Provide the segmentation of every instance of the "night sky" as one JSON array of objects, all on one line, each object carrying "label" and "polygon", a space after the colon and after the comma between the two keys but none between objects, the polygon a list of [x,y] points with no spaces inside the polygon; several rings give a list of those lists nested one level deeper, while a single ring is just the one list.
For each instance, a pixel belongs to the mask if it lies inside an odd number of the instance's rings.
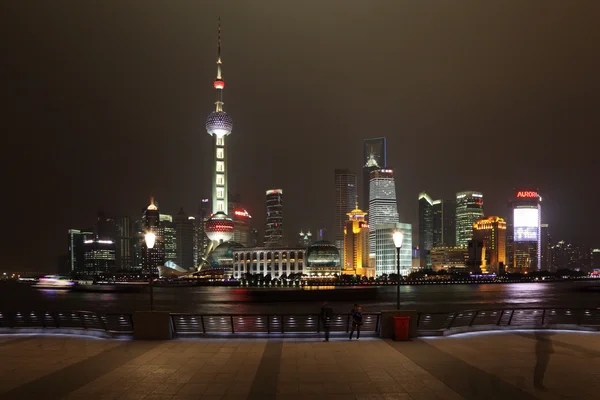
[{"label": "night sky", "polygon": [[257,226],[264,232],[265,190],[276,186],[284,190],[286,230],[293,243],[300,228],[314,230],[333,225],[333,170],[346,167],[360,174],[363,138],[387,136],[389,166],[395,168],[400,219],[417,227],[417,194],[424,189],[434,198],[448,198],[465,188],[484,192],[485,214],[506,216],[506,204],[516,188],[539,188],[553,237],[600,247],[598,135],[600,131],[600,1],[479,1],[316,1],[82,1],[29,2],[13,0],[0,4],[2,156],[0,160],[3,179],[0,269],[44,271],[55,269],[57,256],[66,252],[67,229],[91,227],[99,208],[109,214],[136,217],[154,194],[163,212],[176,214],[180,207],[194,214],[202,197],[210,197],[210,137],[204,129],[205,118],[214,108],[214,90],[217,16],[222,18],[224,107],[235,121],[229,141],[229,192],[240,193]]}]

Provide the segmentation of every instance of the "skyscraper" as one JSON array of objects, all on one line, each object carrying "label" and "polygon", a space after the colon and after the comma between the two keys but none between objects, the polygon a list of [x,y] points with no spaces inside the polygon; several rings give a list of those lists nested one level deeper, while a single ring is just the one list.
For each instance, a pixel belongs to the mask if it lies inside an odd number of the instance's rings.
[{"label": "skyscraper", "polygon": [[376,231],[376,259],[375,270],[376,276],[380,276],[384,274],[396,274],[397,270],[397,251],[393,241],[393,232],[400,231],[404,234],[402,247],[400,251],[400,274],[403,276],[409,275],[412,270],[412,225],[403,223],[380,224]]},{"label": "skyscraper", "polygon": [[[370,196],[369,192],[370,188],[370,173],[376,170],[387,168],[386,149],[386,138],[384,137],[377,138],[365,139],[363,143],[363,180],[362,197],[359,203],[365,212],[370,213],[369,206]],[[367,214],[367,222],[368,220],[369,214]]]},{"label": "skyscraper", "polygon": [[513,241],[512,245],[513,257],[513,268],[525,272],[532,270],[539,270],[541,267],[541,259],[542,255],[541,246],[541,204],[542,200],[537,191],[529,190],[523,190],[516,193],[515,199],[510,202],[510,208],[512,208],[512,215]]},{"label": "skyscraper", "polygon": [[208,248],[209,240],[205,232],[205,224],[208,215],[209,199],[205,198],[201,200],[200,205],[198,209],[198,213],[195,226],[196,232],[196,236],[197,258],[196,256],[198,266],[202,265],[207,255],[206,253]]},{"label": "skyscraper", "polygon": [[371,214],[368,220],[370,228],[370,242],[369,244],[371,257],[375,256],[376,251],[375,242],[375,233],[380,224],[398,223],[399,219],[396,200],[396,194],[393,170],[389,169],[384,169],[371,172],[370,177],[370,188],[369,192],[370,198],[369,203],[369,207]]},{"label": "skyscraper", "polygon": [[456,245],[466,247],[473,236],[473,225],[484,215],[483,210],[483,195],[479,192],[469,191],[458,192],[456,196],[457,201],[456,210]]},{"label": "skyscraper", "polygon": [[218,243],[227,242],[233,237],[234,225],[233,221],[227,216],[228,210],[227,160],[226,145],[226,137],[232,132],[233,124],[233,120],[227,113],[223,111],[223,91],[225,83],[222,78],[221,63],[221,28],[219,20],[218,30],[217,63],[217,76],[213,85],[216,90],[217,97],[215,110],[206,118],[206,128],[208,133],[214,138],[213,169],[212,200],[212,205],[213,215],[205,222],[205,230],[208,237],[211,241]]},{"label": "skyscraper", "polygon": [[541,247],[541,263],[540,270],[551,271],[551,237],[548,224],[541,224],[541,241],[540,239]]},{"label": "skyscraper", "polygon": [[348,169],[336,169],[334,174],[335,196],[335,208],[334,212],[335,224],[335,245],[343,254],[344,236],[344,227],[347,220],[347,215],[354,207],[357,201],[357,176]]},{"label": "skyscraper", "polygon": [[483,251],[481,269],[483,273],[500,273],[499,264],[506,265],[506,223],[503,218],[495,217],[489,217],[478,220],[473,226],[473,240],[483,243]]},{"label": "skyscraper", "polygon": [[369,226],[365,219],[366,213],[359,209],[357,204],[356,208],[347,214],[348,218],[344,230],[344,245],[342,273],[348,275],[355,275],[371,277],[375,277],[375,268],[369,268]]},{"label": "skyscraper", "polygon": [[[420,261],[419,266],[423,269],[431,267],[430,252],[433,245],[434,227],[434,205],[432,200],[427,193],[423,193],[419,194],[419,239]],[[439,219],[441,222],[441,214]]]},{"label": "skyscraper", "polygon": [[282,189],[272,189],[266,191],[266,206],[267,210],[265,235],[264,244],[267,247],[279,247],[284,246],[283,210],[283,193]]},{"label": "skyscraper", "polygon": [[77,229],[68,229],[68,252],[70,273],[75,274],[85,272],[85,254],[84,241],[93,237],[93,233],[92,229],[81,230]]},{"label": "skyscraper", "polygon": [[182,207],[179,212],[175,217],[174,221],[175,227],[176,255],[175,263],[182,268],[189,270],[190,268],[197,267],[197,250],[194,238],[195,234],[195,218],[187,216]]},{"label": "skyscraper", "polygon": [[[158,273],[157,267],[160,265],[164,265],[165,261],[164,239],[161,235],[160,226],[160,213],[158,207],[154,202],[154,198],[152,198],[151,203],[144,211],[142,217],[142,223],[141,242],[140,244],[141,250],[142,272],[148,274],[154,274]],[[143,235],[149,232],[156,234],[156,239],[154,247],[150,249],[146,246]]]},{"label": "skyscraper", "polygon": [[116,229],[116,266],[118,271],[130,271],[133,266],[133,253],[132,230],[131,219],[125,216],[123,217],[119,217],[115,219]]}]

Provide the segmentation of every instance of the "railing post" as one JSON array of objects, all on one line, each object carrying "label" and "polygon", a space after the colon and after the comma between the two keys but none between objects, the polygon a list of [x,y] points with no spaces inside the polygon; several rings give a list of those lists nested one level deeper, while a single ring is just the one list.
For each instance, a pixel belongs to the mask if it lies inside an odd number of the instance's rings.
[{"label": "railing post", "polygon": [[514,315],[515,310],[513,310],[515,309],[511,310],[511,314],[508,321],[507,326],[510,326],[511,324],[512,319]]},{"label": "railing post", "polygon": [[203,334],[206,334],[206,330],[204,322],[203,317],[201,314],[200,316],[202,327]]},{"label": "railing post", "polygon": [[267,315],[267,333],[269,334],[271,333],[270,328],[270,322],[271,316],[269,315]]},{"label": "railing post", "polygon": [[77,314],[81,320],[82,325],[83,329],[87,329],[86,327],[84,314],[80,312],[77,312]]},{"label": "railing post", "polygon": [[103,327],[106,332],[108,332],[108,326],[99,313],[95,313],[96,317],[99,319],[100,323]]},{"label": "railing post", "polygon": [[233,315],[230,315],[230,319],[231,327],[232,334],[236,333],[235,332],[234,326]]},{"label": "railing post", "polygon": [[499,317],[496,325],[499,326],[500,326],[503,315],[505,310],[503,310],[505,309],[501,310],[500,315]]},{"label": "railing post", "polygon": [[543,308],[542,317],[542,321],[541,323],[543,327],[545,323],[545,316],[546,310],[547,309]]},{"label": "railing post", "polygon": [[453,316],[446,329],[450,329],[452,326],[458,314],[458,312],[454,312],[456,313],[453,313]]},{"label": "railing post", "polygon": [[475,321],[476,318],[478,314],[478,310],[476,310],[469,324],[469,327],[471,327]]},{"label": "railing post", "polygon": [[346,332],[349,332],[350,330],[350,314],[348,314],[347,317]]},{"label": "railing post", "polygon": [[285,316],[281,315],[281,333],[283,334],[285,333],[284,328],[284,317]]},{"label": "railing post", "polygon": [[317,317],[317,333],[320,333],[320,317]]}]

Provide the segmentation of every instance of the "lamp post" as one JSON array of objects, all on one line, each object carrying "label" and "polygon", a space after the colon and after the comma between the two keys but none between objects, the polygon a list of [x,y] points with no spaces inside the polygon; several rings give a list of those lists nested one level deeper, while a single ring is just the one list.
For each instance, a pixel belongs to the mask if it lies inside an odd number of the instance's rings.
[{"label": "lamp post", "polygon": [[393,239],[397,252],[397,310],[400,310],[400,250],[402,246],[403,239],[403,235],[401,231],[396,231],[393,235]]},{"label": "lamp post", "polygon": [[[152,232],[148,231],[145,235],[144,237],[147,249],[146,255],[149,259],[149,250],[153,248],[155,244],[156,239],[156,235]],[[150,308],[152,312],[153,310],[153,266],[154,265],[150,264],[150,282],[149,280],[150,288]]]}]

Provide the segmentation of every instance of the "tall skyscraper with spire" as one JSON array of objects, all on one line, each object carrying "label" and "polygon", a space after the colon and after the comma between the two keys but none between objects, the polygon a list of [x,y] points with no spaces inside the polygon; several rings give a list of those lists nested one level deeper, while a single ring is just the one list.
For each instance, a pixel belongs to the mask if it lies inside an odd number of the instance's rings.
[{"label": "tall skyscraper with spire", "polygon": [[335,225],[335,245],[343,255],[344,243],[344,231],[347,220],[347,216],[353,209],[358,200],[357,197],[357,176],[348,169],[335,169],[334,175],[335,195],[335,207],[334,211]]},{"label": "tall skyscraper with spire", "polygon": [[[376,170],[387,168],[386,149],[386,137],[381,137],[379,138],[375,138],[365,139],[363,145],[363,180],[362,197],[359,201],[359,204],[367,214],[369,212],[370,192],[370,173]],[[369,218],[369,215],[367,215],[367,222]]]},{"label": "tall skyscraper with spire", "polygon": [[233,120],[223,109],[223,92],[225,83],[222,77],[221,44],[221,25],[219,18],[218,31],[217,62],[217,75],[213,85],[216,91],[215,111],[211,112],[207,118],[206,123],[206,130],[214,139],[212,195],[212,216],[206,222],[205,227],[205,231],[209,239],[217,244],[229,241],[233,237],[234,229],[234,223],[227,215],[228,209],[227,163],[226,142],[226,137],[232,132],[233,124]]}]

